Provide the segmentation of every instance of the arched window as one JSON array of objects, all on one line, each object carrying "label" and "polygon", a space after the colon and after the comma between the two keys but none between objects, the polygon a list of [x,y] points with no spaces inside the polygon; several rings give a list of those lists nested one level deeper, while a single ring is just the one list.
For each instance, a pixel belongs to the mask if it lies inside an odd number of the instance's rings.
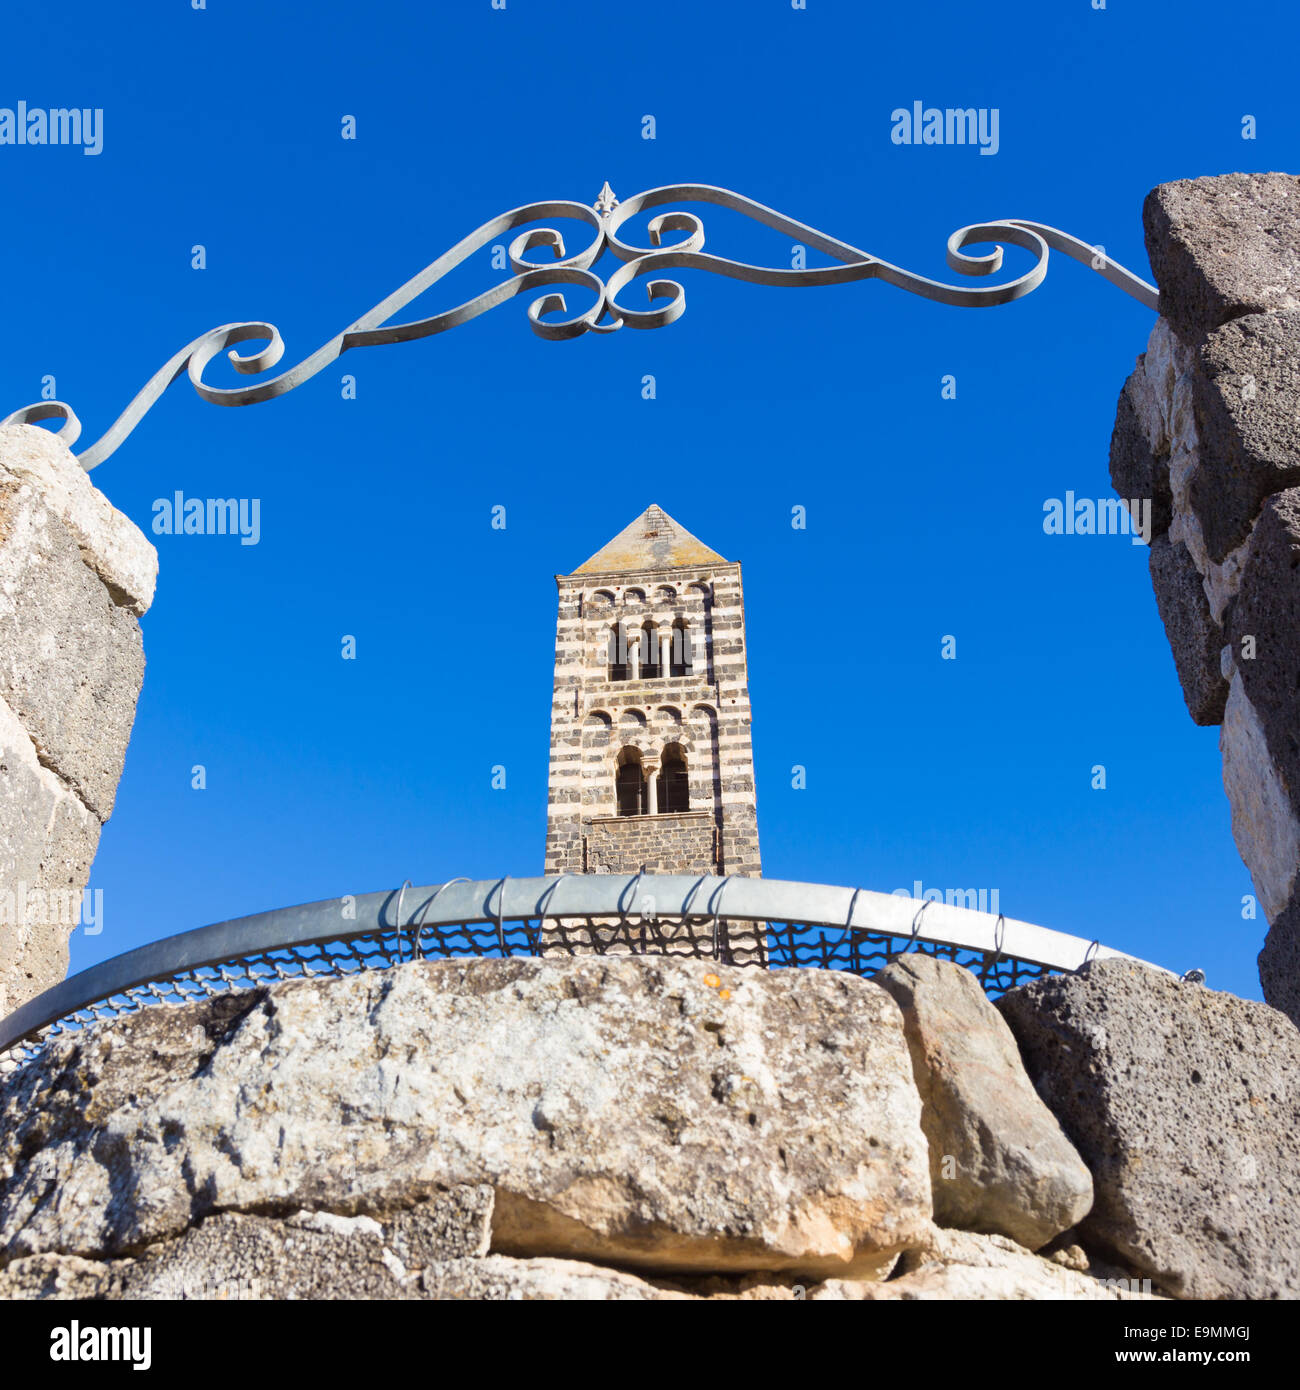
[{"label": "arched window", "polygon": [[625,748],[619,753],[616,775],[617,816],[634,816],[644,814],[646,789],[640,754],[635,748]]},{"label": "arched window", "polygon": [[660,662],[660,638],[658,629],[653,622],[646,622],[642,630],[640,675],[642,679],[657,679],[663,674]]},{"label": "arched window", "polygon": [[689,676],[693,673],[694,652],[691,634],[683,620],[679,619],[674,624],[672,635],[670,675],[674,677]]},{"label": "arched window", "polygon": [[625,681],[632,678],[627,632],[622,622],[611,627],[610,631],[607,656],[608,660],[608,677],[610,681]]},{"label": "arched window", "polygon": [[659,813],[670,814],[689,811],[689,783],[685,755],[680,745],[672,744],[665,747],[661,760],[660,786],[658,800]]}]

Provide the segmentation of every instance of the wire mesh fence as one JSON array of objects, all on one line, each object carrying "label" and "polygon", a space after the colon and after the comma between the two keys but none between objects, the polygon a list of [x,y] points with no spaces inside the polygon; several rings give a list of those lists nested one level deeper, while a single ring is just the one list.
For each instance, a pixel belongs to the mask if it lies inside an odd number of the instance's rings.
[{"label": "wire mesh fence", "polygon": [[413,960],[520,957],[557,958],[597,955],[646,955],[708,960],[725,965],[768,969],[813,968],[845,971],[868,978],[898,956],[914,951],[940,957],[971,969],[992,997],[1055,968],[993,951],[974,950],[917,937],[794,921],[762,922],[695,916],[649,920],[532,916],[517,919],[393,928],[267,950],[171,974],[88,1001],[21,1037],[0,1055],[0,1076],[7,1076],[40,1054],[47,1042],[155,1005],[183,1006],[235,991],[250,990],[284,981],[349,976],[363,971],[388,969]]}]

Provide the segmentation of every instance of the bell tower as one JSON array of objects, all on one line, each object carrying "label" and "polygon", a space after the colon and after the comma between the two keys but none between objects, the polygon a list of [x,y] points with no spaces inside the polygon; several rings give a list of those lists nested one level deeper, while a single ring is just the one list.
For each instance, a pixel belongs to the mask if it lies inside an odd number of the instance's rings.
[{"label": "bell tower", "polygon": [[557,575],[558,599],[545,873],[662,873],[760,876],[741,572],[653,505],[570,575]]}]

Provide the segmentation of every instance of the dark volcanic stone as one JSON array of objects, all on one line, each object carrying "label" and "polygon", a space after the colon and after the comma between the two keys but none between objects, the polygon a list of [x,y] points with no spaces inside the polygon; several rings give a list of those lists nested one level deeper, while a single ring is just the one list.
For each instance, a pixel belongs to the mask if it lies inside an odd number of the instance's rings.
[{"label": "dark volcanic stone", "polygon": [[1181,981],[1139,963],[1110,958],[1092,962],[1076,975],[1046,977],[1005,994],[998,1005],[1011,1027],[1034,1085],[1092,1171],[1095,1206],[1079,1227],[1084,1243],[1106,1250],[1179,1298],[1259,1298],[1300,1297],[1300,1032],[1286,1016],[1268,1006]]},{"label": "dark volcanic stone", "polygon": [[1258,958],[1259,973],[1264,995],[1271,1006],[1284,1012],[1300,1026],[1300,898],[1294,900],[1273,922]]},{"label": "dark volcanic stone", "polygon": [[1228,175],[1175,181],[1158,186],[1147,195],[1143,212],[1147,254],[1160,291],[1160,310],[1185,340],[1192,343],[1206,332],[1240,315],[1300,306],[1300,177],[1282,173]]},{"label": "dark volcanic stone", "polygon": [[1193,393],[1200,462],[1191,482],[1191,500],[1212,559],[1218,561],[1246,539],[1264,498],[1300,482],[1300,311],[1241,318],[1210,333],[1197,354]]},{"label": "dark volcanic stone", "polygon": [[[1272,761],[1290,792],[1292,804],[1300,813],[1300,488],[1291,488],[1267,499],[1254,530],[1229,624],[1230,637],[1246,694],[1259,717]],[[1254,659],[1243,658],[1243,641],[1247,637],[1254,638]]]},{"label": "dark volcanic stone", "polygon": [[1152,503],[1152,537],[1164,535],[1169,529],[1172,512],[1168,453],[1155,454],[1130,396],[1130,388],[1135,372],[1120,393],[1110,448],[1110,475],[1114,491],[1124,499],[1150,499]]},{"label": "dark volcanic stone", "polygon": [[1201,577],[1185,545],[1163,536],[1153,540],[1149,560],[1151,579],[1189,713],[1198,725],[1221,724],[1229,685],[1221,673],[1220,653],[1226,639],[1212,617]]}]

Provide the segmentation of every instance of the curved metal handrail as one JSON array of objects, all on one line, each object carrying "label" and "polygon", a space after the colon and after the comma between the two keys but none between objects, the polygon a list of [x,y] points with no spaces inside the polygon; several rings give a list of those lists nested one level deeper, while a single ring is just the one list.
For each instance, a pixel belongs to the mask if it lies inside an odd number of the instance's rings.
[{"label": "curved metal handrail", "polygon": [[737,876],[635,875],[574,875],[465,881],[342,897],[254,914],[173,935],[88,968],[30,1000],[0,1022],[0,1054],[96,1003],[192,972],[274,952],[360,939],[379,934],[483,923],[493,927],[506,955],[503,923],[574,919],[628,920],[624,902],[630,888],[638,888],[641,903],[654,902],[654,920],[718,919],[724,890],[727,922],[786,922],[850,935],[863,933],[960,950],[1062,972],[1077,971],[1089,958],[1135,958],[1082,938],[1003,916],[927,899],[919,912],[914,898],[849,887]]}]

